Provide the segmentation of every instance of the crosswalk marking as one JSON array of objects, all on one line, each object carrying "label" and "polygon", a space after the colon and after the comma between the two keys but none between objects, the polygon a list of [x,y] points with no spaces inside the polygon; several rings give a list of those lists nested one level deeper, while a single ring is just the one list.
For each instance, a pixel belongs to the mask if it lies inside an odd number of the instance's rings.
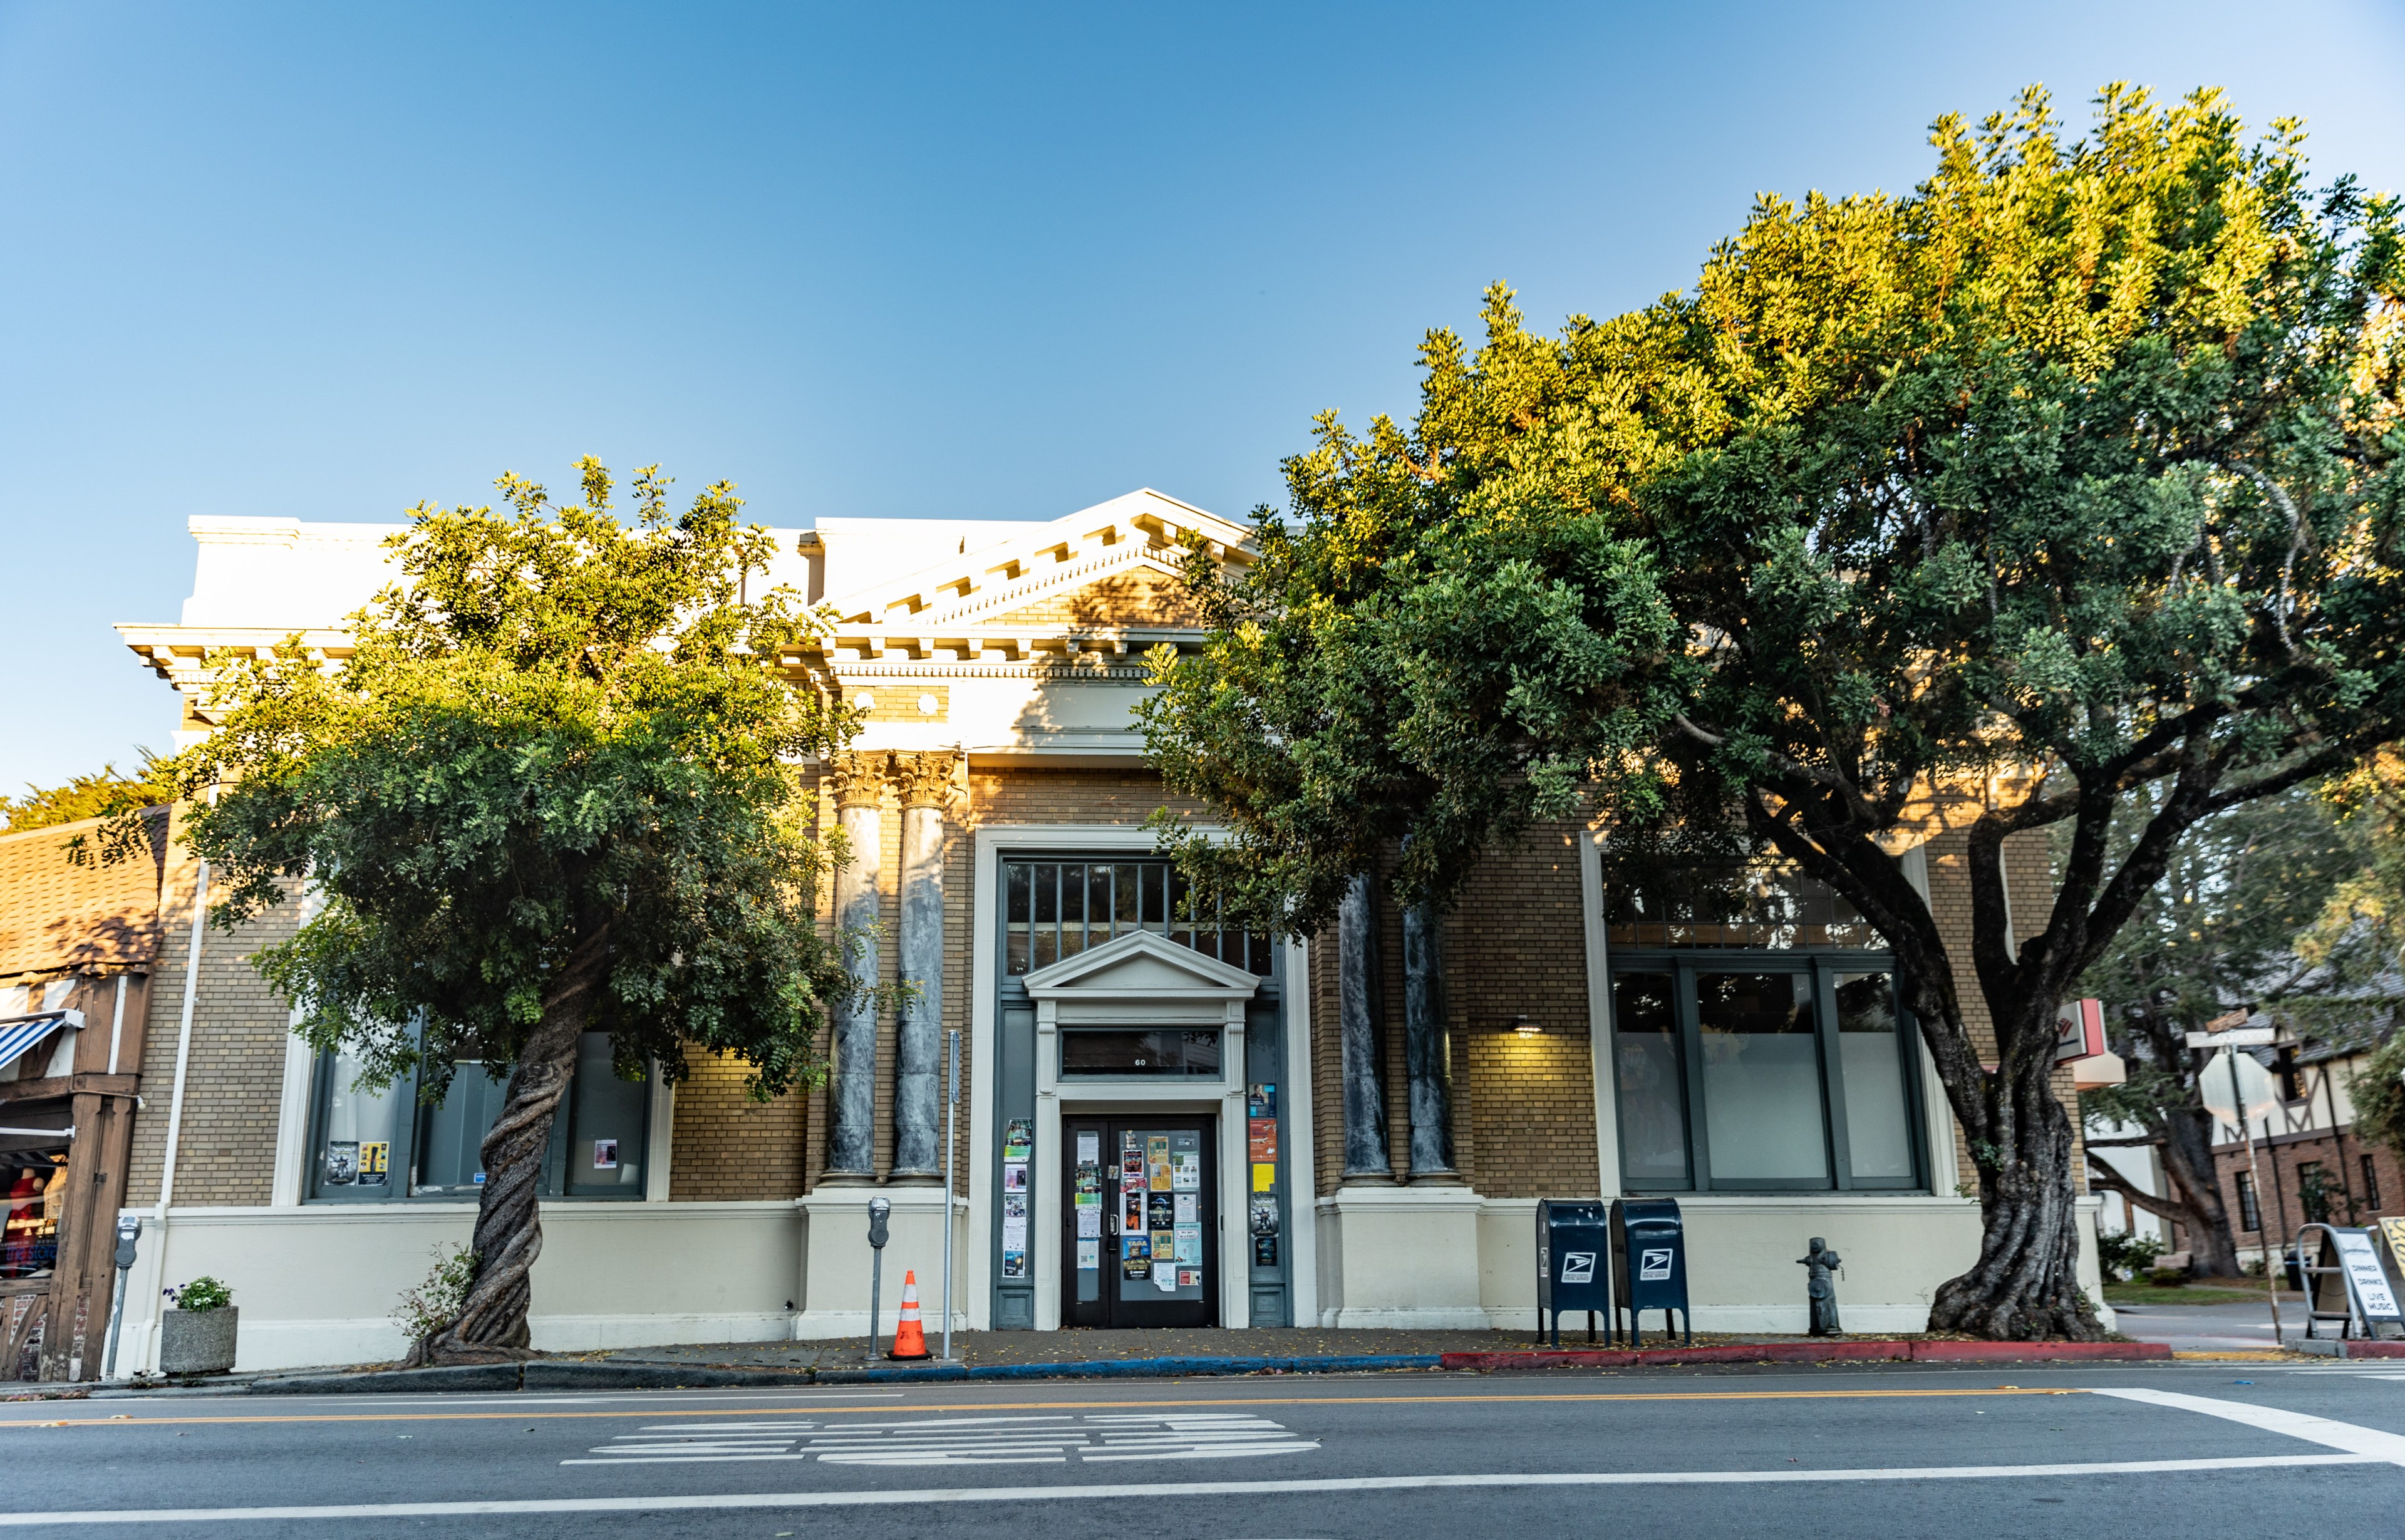
[{"label": "crosswalk marking", "polygon": [[1152,1415],[929,1417],[828,1423],[805,1419],[736,1423],[663,1423],[638,1428],[562,1464],[591,1465],[816,1461],[823,1463],[879,1467],[1123,1462],[1245,1458],[1308,1451],[1321,1447],[1268,1419],[1249,1414],[1196,1412]]}]

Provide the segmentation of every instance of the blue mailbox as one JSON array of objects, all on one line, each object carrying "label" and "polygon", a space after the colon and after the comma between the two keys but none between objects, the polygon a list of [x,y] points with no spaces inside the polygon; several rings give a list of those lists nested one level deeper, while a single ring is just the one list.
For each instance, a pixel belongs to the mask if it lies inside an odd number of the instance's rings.
[{"label": "blue mailbox", "polygon": [[1674,1330],[1668,1312],[1677,1312],[1675,1330],[1692,1344],[1692,1330],[1681,1218],[1675,1199],[1614,1199],[1609,1223],[1614,1291],[1619,1310],[1626,1311],[1630,1346],[1642,1345],[1638,1323],[1645,1309],[1664,1310],[1666,1337]]},{"label": "blue mailbox", "polygon": [[1600,1198],[1582,1200],[1540,1199],[1537,1214],[1539,1334],[1542,1340],[1550,1320],[1552,1346],[1559,1347],[1559,1314],[1564,1310],[1586,1310],[1589,1341],[1596,1339],[1596,1315],[1604,1313],[1606,1341],[1612,1339],[1607,1206]]}]

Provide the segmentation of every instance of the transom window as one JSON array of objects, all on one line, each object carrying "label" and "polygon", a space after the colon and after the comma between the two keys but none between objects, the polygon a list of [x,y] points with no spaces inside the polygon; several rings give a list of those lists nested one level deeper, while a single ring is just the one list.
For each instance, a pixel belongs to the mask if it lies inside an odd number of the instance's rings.
[{"label": "transom window", "polygon": [[1844,897],[1786,861],[1706,862],[1610,886],[1606,907],[1607,940],[1614,946],[1663,947],[1865,948],[1882,946],[1882,939]]},{"label": "transom window", "polygon": [[1202,908],[1171,861],[1150,860],[1109,861],[1004,861],[1006,975],[1025,974],[1136,930],[1147,931],[1266,978],[1272,973],[1272,938],[1221,924],[1216,907]]}]

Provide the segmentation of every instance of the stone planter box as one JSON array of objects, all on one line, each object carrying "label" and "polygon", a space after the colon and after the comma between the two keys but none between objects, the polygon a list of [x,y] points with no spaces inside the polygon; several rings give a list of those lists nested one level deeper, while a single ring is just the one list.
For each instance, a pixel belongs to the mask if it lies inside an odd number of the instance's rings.
[{"label": "stone planter box", "polygon": [[166,1309],[162,1318],[161,1372],[166,1376],[230,1372],[235,1361],[239,1307],[227,1306],[208,1310]]}]

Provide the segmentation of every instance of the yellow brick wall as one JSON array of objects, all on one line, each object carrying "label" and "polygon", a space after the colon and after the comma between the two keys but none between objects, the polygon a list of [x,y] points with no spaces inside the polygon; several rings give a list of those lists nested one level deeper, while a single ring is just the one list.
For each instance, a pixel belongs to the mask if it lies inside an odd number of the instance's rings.
[{"label": "yellow brick wall", "polygon": [[669,1200],[700,1201],[795,1197],[803,1191],[802,1166],[807,1094],[794,1091],[767,1103],[752,1102],[743,1091],[749,1067],[735,1057],[688,1048],[686,1058],[688,1078],[676,1087],[671,1137]]},{"label": "yellow brick wall", "polygon": [[[259,948],[290,937],[300,920],[297,890],[278,909],[235,934],[209,929],[203,935],[174,1197],[176,1207],[264,1205],[270,1201],[290,1008],[255,972],[248,959]],[[154,1204],[160,1189],[192,927],[196,863],[177,837],[171,843],[159,965],[150,993],[141,1088],[147,1105],[137,1115],[129,1167],[128,1205]]]},{"label": "yellow brick wall", "polygon": [[[1453,1035],[1456,1155],[1483,1196],[1504,1197],[1593,1196],[1599,1182],[1577,829],[1561,824],[1540,826],[1481,863],[1444,930],[1449,1018]],[[1531,1037],[1496,1029],[1510,1018],[1524,1015],[1542,1031]],[[1392,1018],[1400,1037],[1399,993]]]},{"label": "yellow brick wall", "polygon": [[[1456,1170],[1478,1191],[1491,1197],[1593,1195],[1599,1183],[1576,832],[1567,825],[1543,826],[1481,861],[1442,932],[1451,1056]],[[1343,1165],[1343,1089],[1333,926],[1312,947],[1311,983],[1317,1187],[1323,1196],[1341,1186]],[[1390,1169],[1397,1182],[1410,1180],[1410,1128],[1405,1049],[1401,911],[1381,889],[1379,896],[1379,1031]],[[1530,1038],[1498,1029],[1521,1015],[1542,1030]]]}]

